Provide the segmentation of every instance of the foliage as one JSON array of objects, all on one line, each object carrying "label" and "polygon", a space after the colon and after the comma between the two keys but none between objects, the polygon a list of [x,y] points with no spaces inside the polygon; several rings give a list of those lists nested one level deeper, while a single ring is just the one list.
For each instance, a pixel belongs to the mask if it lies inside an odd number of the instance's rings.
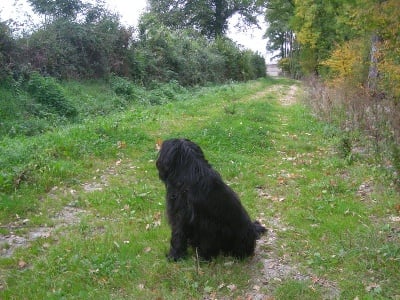
[{"label": "foliage", "polygon": [[266,31],[265,35],[268,39],[267,46],[267,50],[272,52],[279,51],[276,57],[284,59],[293,53],[295,39],[293,31],[290,25],[290,21],[294,14],[294,6],[293,1],[271,0],[266,3],[265,19],[268,23],[268,27]]},{"label": "foliage", "polygon": [[184,100],[188,94],[188,90],[182,86],[176,80],[172,80],[167,83],[160,83],[154,82],[149,93],[147,97],[148,102],[153,105],[157,105],[164,104],[174,101],[180,100]]},{"label": "foliage", "polygon": [[375,10],[377,13],[370,16],[378,25],[374,28],[380,38],[378,60],[379,63],[378,68],[381,78],[381,91],[387,91],[388,96],[398,103],[400,102],[400,40],[398,36],[398,30],[400,22],[398,17],[400,13],[400,7],[398,1],[392,0],[388,0],[381,3],[379,2],[375,4]]},{"label": "foliage", "polygon": [[170,0],[149,0],[149,9],[151,13],[155,14],[162,24],[173,29],[181,29],[186,28],[199,30],[205,36],[214,38],[225,34],[227,30],[229,18],[238,13],[247,24],[257,25],[256,17],[260,10],[263,1],[255,0],[248,1],[226,0],[210,0],[192,1]]},{"label": "foliage", "polygon": [[[78,0],[59,1],[31,0],[34,11],[45,16],[44,22],[38,27],[32,28],[19,36],[12,36],[12,27],[1,22],[0,39],[0,61],[2,62],[0,75],[11,75],[16,79],[29,76],[30,72],[35,71],[45,76],[52,76],[62,80],[97,78],[108,79],[112,74],[149,86],[155,81],[166,82],[174,80],[185,86],[206,84],[210,82],[221,82],[231,80],[246,80],[264,76],[263,63],[258,54],[243,51],[236,45],[221,36],[219,37],[235,54],[236,60],[227,57],[214,46],[214,40],[210,40],[205,32],[199,31],[197,26],[189,28],[166,26],[159,15],[151,11],[142,16],[138,28],[126,27],[122,25],[118,15],[109,11],[102,1],[89,2]],[[249,21],[254,19],[253,15],[259,6],[255,1],[233,1],[228,3],[230,7],[223,7],[224,23],[234,13],[238,11]],[[233,76],[226,69],[232,67],[228,64],[235,64],[240,66]],[[158,8],[167,3],[162,1],[154,3]],[[208,13],[209,6],[206,5],[204,13]],[[189,5],[205,5],[205,1],[200,3]],[[217,1],[219,6],[224,3]]]},{"label": "foliage", "polygon": [[27,90],[34,100],[45,107],[41,109],[37,112],[42,114],[46,112],[46,110],[51,113],[56,113],[62,116],[69,117],[74,117],[77,113],[77,109],[66,98],[63,91],[61,86],[52,78],[48,77],[43,77],[35,72],[30,75]]},{"label": "foliage", "polygon": [[254,52],[250,50],[245,50],[241,52],[241,60],[242,76],[242,80],[245,81],[255,79],[262,77],[266,74],[266,66],[265,61],[262,55]]},{"label": "foliage", "polygon": [[[39,135],[52,130],[57,127],[69,124],[76,124],[94,116],[106,115],[119,111],[124,111],[132,104],[138,107],[159,104],[184,99],[191,92],[176,81],[171,81],[167,83],[160,83],[154,82],[147,90],[124,77],[112,76],[107,80],[78,81],[74,80],[66,81],[57,81],[50,77],[43,77],[37,73],[33,73],[28,79],[16,81],[11,78],[2,81],[0,85],[0,137],[31,136]],[[65,105],[77,113],[68,117],[61,112]],[[59,110],[54,108],[54,100]]]},{"label": "foliage", "polygon": [[[388,92],[389,97],[398,98],[400,82],[399,43],[397,36],[399,21],[398,17],[400,8],[396,0],[379,1],[375,0],[337,0],[328,2],[317,0],[296,1],[284,0],[268,0],[267,4],[266,17],[271,24],[265,35],[269,38],[269,50],[280,50],[279,57],[284,58],[289,57],[289,66],[301,65],[302,73],[306,75],[315,74],[330,78],[348,79],[353,78],[354,83],[370,86],[371,77],[367,74],[375,66],[379,71],[378,87],[380,91],[372,91],[378,94],[382,91]],[[372,53],[371,38],[375,34],[379,40],[377,53]],[[287,36],[291,37],[289,45],[284,51]],[[377,61],[377,66],[373,65],[373,61]]]},{"label": "foliage", "polygon": [[12,37],[10,27],[4,22],[0,22],[0,80],[1,80],[5,79],[8,75],[9,71],[9,64],[11,63],[12,59],[11,59],[13,51],[15,48],[15,42]]},{"label": "foliage", "polygon": [[134,95],[135,89],[135,85],[130,81],[128,79],[116,76],[112,76],[110,79],[111,86],[114,92],[118,95],[129,97],[135,96]]},{"label": "foliage", "polygon": [[297,37],[298,42],[301,46],[301,51],[308,53],[307,58],[307,62],[300,61],[303,67],[303,71],[307,74],[317,74],[322,72],[320,62],[325,59],[328,58],[335,44],[342,41],[344,37],[338,34],[337,26],[345,26],[337,21],[337,13],[343,11],[343,2],[339,0],[331,1],[327,2],[323,1],[307,0],[305,1],[295,1],[296,5],[294,15],[291,21]]},{"label": "foliage", "polygon": [[57,19],[59,18],[74,19],[76,18],[79,12],[83,9],[84,5],[81,0],[57,0],[53,1],[43,0],[30,0],[28,1],[32,6],[34,11],[40,14]]},{"label": "foliage", "polygon": [[332,52],[330,58],[327,59],[321,62],[321,65],[327,66],[331,72],[327,75],[331,84],[337,84],[351,81],[356,86],[362,85],[365,81],[365,75],[367,72],[368,66],[366,63],[366,58],[368,54],[368,50],[366,47],[364,40],[358,40],[354,39],[337,46]]},{"label": "foliage", "polygon": [[105,14],[93,23],[83,23],[71,21],[64,19],[58,19],[33,33],[29,38],[29,47],[25,49],[26,57],[29,57],[28,63],[35,69],[50,75],[63,78],[73,78],[104,77],[113,72],[123,75],[127,75],[127,70],[129,67],[128,46],[132,39],[130,30],[120,26],[118,17],[109,14]]},{"label": "foliage", "polygon": [[239,81],[253,79],[265,76],[265,60],[256,53],[242,50],[233,42],[227,38],[221,37],[211,41],[192,30],[171,30],[156,21],[154,16],[148,14],[142,18],[139,28],[140,32],[140,39],[137,44],[134,54],[135,67],[136,69],[133,75],[136,80],[147,85],[151,84],[154,80],[162,82],[173,80],[184,86],[203,85],[209,82],[224,82],[230,80],[235,80]]}]

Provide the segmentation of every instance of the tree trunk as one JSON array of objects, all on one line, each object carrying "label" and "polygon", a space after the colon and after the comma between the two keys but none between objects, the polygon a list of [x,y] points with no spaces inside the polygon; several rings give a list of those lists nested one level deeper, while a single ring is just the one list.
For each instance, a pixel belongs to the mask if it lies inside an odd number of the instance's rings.
[{"label": "tree trunk", "polygon": [[215,37],[220,36],[222,36],[224,32],[224,27],[226,23],[226,18],[224,15],[224,11],[226,4],[224,0],[216,0],[215,3],[215,18],[214,23],[215,21],[214,28],[214,33]]},{"label": "tree trunk", "polygon": [[375,33],[371,35],[371,40],[370,61],[368,77],[368,81],[367,84],[369,92],[374,96],[377,92],[377,86],[379,74],[378,63],[379,43],[380,39],[378,35]]}]

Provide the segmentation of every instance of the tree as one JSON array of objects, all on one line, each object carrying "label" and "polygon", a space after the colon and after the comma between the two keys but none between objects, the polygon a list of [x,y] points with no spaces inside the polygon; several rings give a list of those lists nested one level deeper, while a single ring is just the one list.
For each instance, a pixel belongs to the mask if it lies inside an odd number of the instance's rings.
[{"label": "tree", "polygon": [[290,21],[294,14],[295,4],[290,0],[271,0],[267,2],[266,9],[265,18],[269,25],[266,31],[265,36],[268,38],[267,49],[268,50],[273,52],[278,51],[277,57],[284,58],[289,57],[294,48],[294,44],[295,36],[292,29],[290,27]]},{"label": "tree", "polygon": [[371,94],[385,94],[387,98],[394,98],[398,103],[400,100],[400,46],[399,31],[400,21],[399,17],[400,11],[400,6],[398,0],[357,0],[352,8],[356,11],[355,16],[355,23],[358,35],[364,36],[369,48],[369,53],[368,62],[369,66],[366,86]]},{"label": "tree", "polygon": [[256,25],[257,21],[256,17],[260,12],[262,5],[262,1],[258,0],[200,0],[196,1],[180,0],[149,0],[150,12],[156,14],[161,22],[168,27],[174,29],[193,28],[199,31],[208,37],[213,38],[224,35],[228,27],[228,22],[229,18],[236,14],[240,15],[245,23],[249,25]]},{"label": "tree", "polygon": [[12,63],[12,58],[15,54],[15,42],[12,36],[10,27],[4,22],[0,22],[0,79],[2,79],[6,74],[8,69],[8,65]]},{"label": "tree", "polygon": [[279,65],[283,72],[290,75],[294,78],[300,78],[303,74],[303,73],[300,63],[300,48],[297,39],[297,34],[294,29],[293,24],[296,8],[296,0],[267,0],[266,2],[265,19],[268,24],[268,27],[266,31],[265,36],[268,40],[266,49],[276,54],[274,58],[280,58]]},{"label": "tree", "polygon": [[85,6],[81,0],[28,0],[32,7],[35,12],[42,15],[55,19],[63,18],[70,19],[75,19]]},{"label": "tree", "polygon": [[295,14],[292,20],[292,27],[295,31],[299,42],[301,45],[301,54],[302,59],[301,63],[305,74],[319,74],[321,71],[319,63],[328,58],[336,43],[343,41],[344,36],[339,35],[340,32],[346,32],[343,30],[338,30],[338,26],[345,24],[338,22],[338,16],[344,11],[343,6],[347,0],[334,0],[329,2],[322,0],[306,0],[302,1],[296,1]]},{"label": "tree", "polygon": [[[280,50],[280,65],[290,72],[301,70],[300,75],[315,75],[316,80],[322,80],[327,87],[325,96],[332,92],[328,98],[330,107],[335,100],[342,108],[347,106],[348,110],[346,114],[350,119],[346,124],[360,120],[357,126],[364,127],[369,131],[369,135],[373,132],[377,146],[385,136],[387,143],[393,145],[393,161],[399,161],[400,127],[399,117],[400,89],[400,41],[399,37],[400,19],[400,9],[399,0],[267,0],[266,19],[271,24],[266,34],[269,39],[269,47],[273,50]],[[292,30],[297,45],[287,45],[287,34]],[[289,47],[289,58],[287,53]]]},{"label": "tree", "polygon": [[29,0],[33,6],[34,10],[46,16],[46,23],[31,34],[25,44],[22,40],[21,45],[26,51],[24,58],[30,60],[25,63],[44,74],[61,78],[94,77],[105,77],[112,72],[119,75],[127,76],[130,72],[129,68],[131,64],[130,49],[133,37],[132,28],[126,28],[120,24],[119,15],[109,11],[104,6],[104,1],[98,0],[94,3],[89,3],[79,0]]}]

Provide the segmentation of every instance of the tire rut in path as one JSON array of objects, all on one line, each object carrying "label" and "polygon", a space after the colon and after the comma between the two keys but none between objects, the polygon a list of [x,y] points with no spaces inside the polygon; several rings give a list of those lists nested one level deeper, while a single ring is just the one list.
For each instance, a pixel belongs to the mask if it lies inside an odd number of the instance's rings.
[{"label": "tire rut in path", "polygon": [[[86,211],[72,206],[66,206],[50,220],[56,225],[52,226],[47,226],[47,225],[35,227],[29,227],[30,219],[19,220],[4,226],[9,232],[8,234],[0,234],[0,257],[10,257],[14,254],[15,250],[21,247],[28,247],[30,243],[40,238],[49,238],[57,230],[62,227],[74,225],[79,223],[81,216],[87,213]],[[23,234],[19,234],[15,232],[27,229],[27,232]]]},{"label": "tire rut in path", "polygon": [[314,275],[311,271],[292,261],[289,254],[279,254],[284,251],[285,246],[278,244],[278,239],[279,232],[284,232],[292,229],[288,226],[284,225],[280,216],[276,215],[267,220],[263,215],[260,219],[268,229],[268,233],[257,242],[256,253],[251,263],[252,273],[254,275],[251,280],[251,290],[246,293],[245,299],[250,300],[267,300],[274,299],[273,295],[276,289],[285,281],[297,281],[309,283],[309,287],[312,289],[318,288],[322,291],[324,299],[338,299],[340,295],[340,291],[336,283]]},{"label": "tire rut in path", "polygon": [[[284,224],[280,216],[276,213],[271,219],[261,215],[260,219],[267,227],[268,231],[257,243],[256,253],[251,263],[253,276],[250,285],[252,289],[246,293],[245,299],[250,300],[265,300],[274,299],[273,295],[276,288],[285,281],[301,281],[309,283],[311,289],[318,287],[323,293],[324,299],[337,299],[341,296],[337,283],[329,281],[323,278],[319,278],[310,271],[290,259],[290,254],[281,254],[284,250],[285,245],[279,245],[278,240],[278,234],[292,229]],[[253,99],[258,99],[272,92],[278,94],[280,104],[284,107],[290,106],[296,103],[299,96],[300,88],[294,84],[289,86],[279,85],[275,85],[253,96]],[[262,201],[267,203],[268,210],[273,210],[271,203],[272,199],[269,193],[261,188],[258,192],[259,197],[264,199]]]}]

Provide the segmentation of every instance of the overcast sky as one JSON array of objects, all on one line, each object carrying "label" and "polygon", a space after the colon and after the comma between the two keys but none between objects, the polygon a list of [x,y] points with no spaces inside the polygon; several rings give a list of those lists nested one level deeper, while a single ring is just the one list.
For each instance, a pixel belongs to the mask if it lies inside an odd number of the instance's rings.
[{"label": "overcast sky", "polygon": [[[228,36],[234,40],[239,44],[254,51],[257,51],[265,57],[268,64],[269,62],[270,53],[266,53],[265,47],[267,41],[262,38],[266,29],[266,23],[261,23],[261,29],[253,28],[244,31],[233,26],[237,24],[237,18],[232,18],[230,24]],[[127,25],[136,25],[141,13],[143,12],[146,7],[146,0],[106,0],[110,9],[118,12],[121,16],[121,21]],[[12,18],[14,19],[21,18],[27,19],[27,14],[32,16],[32,12],[27,4],[26,0],[1,0],[0,9],[0,15],[2,21]],[[262,21],[262,16],[259,20]]]}]

